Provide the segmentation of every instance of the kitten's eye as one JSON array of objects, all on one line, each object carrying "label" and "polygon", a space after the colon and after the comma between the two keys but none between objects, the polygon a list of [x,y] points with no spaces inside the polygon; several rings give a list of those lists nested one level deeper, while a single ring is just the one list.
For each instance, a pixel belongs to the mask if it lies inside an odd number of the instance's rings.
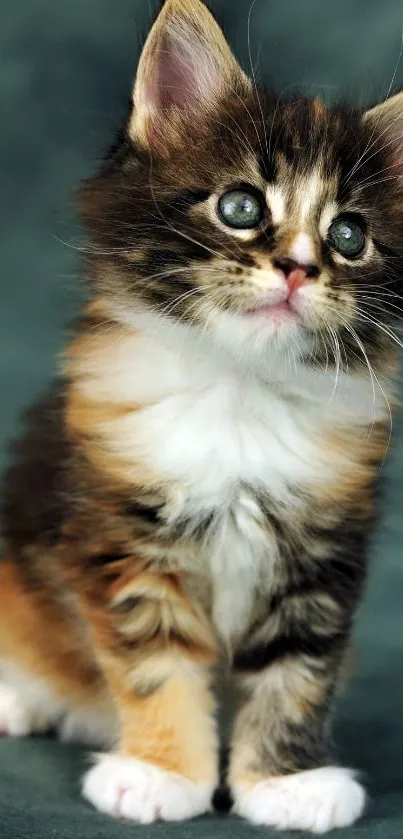
[{"label": "kitten's eye", "polygon": [[240,188],[230,190],[222,195],[218,204],[218,208],[221,219],[227,226],[238,229],[252,229],[258,227],[264,219],[265,213],[265,206],[263,197],[257,192],[252,189],[244,189]]},{"label": "kitten's eye", "polygon": [[364,222],[346,215],[337,217],[329,227],[327,240],[330,247],[348,259],[353,259],[357,257],[362,253],[365,243],[365,229]]}]

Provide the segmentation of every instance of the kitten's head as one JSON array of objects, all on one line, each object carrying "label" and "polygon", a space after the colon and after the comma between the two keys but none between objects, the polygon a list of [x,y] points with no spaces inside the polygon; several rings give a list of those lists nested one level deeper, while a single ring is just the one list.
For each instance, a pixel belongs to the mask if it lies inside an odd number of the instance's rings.
[{"label": "kitten's head", "polygon": [[91,229],[94,246],[93,280],[117,316],[131,323],[162,322],[185,325],[241,357],[260,365],[275,354],[292,352],[309,363],[361,364],[393,344],[394,322],[401,314],[403,287],[403,95],[398,95],[366,113],[344,106],[328,108],[319,100],[287,99],[255,88],[235,60],[216,22],[200,0],[166,0],[146,43],[138,69],[130,115],[119,138],[98,175],[88,182],[82,193],[84,214]]}]

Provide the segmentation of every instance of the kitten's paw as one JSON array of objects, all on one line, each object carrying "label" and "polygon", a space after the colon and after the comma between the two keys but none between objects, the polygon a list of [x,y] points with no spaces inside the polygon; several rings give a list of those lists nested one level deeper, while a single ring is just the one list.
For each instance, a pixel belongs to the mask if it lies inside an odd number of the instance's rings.
[{"label": "kitten's paw", "polygon": [[13,737],[24,737],[34,733],[44,733],[50,726],[49,718],[45,710],[25,704],[23,698],[19,692],[12,686],[0,683],[0,734]]},{"label": "kitten's paw", "polygon": [[277,829],[300,830],[322,833],[337,827],[345,827],[356,821],[363,812],[366,797],[364,789],[356,780],[352,771],[343,768],[331,766],[302,772],[293,775],[269,778],[259,783],[248,791],[240,787],[234,791],[235,803],[233,812],[255,824],[264,825]]},{"label": "kitten's paw", "polygon": [[114,816],[128,819],[145,824],[159,820],[174,821],[189,819],[210,810],[214,786],[207,782],[193,782],[182,776],[166,772],[157,767],[134,758],[128,758],[111,755],[100,756],[98,764],[85,775],[83,783],[83,795],[99,810]]}]

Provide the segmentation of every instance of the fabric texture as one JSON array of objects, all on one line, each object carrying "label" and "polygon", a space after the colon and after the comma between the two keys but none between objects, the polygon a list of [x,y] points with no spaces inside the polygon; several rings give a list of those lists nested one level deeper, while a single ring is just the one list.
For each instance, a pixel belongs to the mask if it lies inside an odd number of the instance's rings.
[{"label": "fabric texture", "polygon": [[[0,434],[2,443],[17,432],[19,412],[41,388],[56,368],[54,357],[63,345],[66,326],[76,311],[81,293],[77,284],[82,239],[70,199],[77,181],[90,172],[114,133],[130,95],[131,78],[139,50],[158,2],[133,0],[0,0],[0,100],[2,105],[0,218],[1,226],[0,386],[1,390]],[[387,485],[383,518],[374,546],[372,578],[358,619],[355,674],[340,705],[335,724],[340,760],[360,768],[367,777],[371,801],[365,818],[353,828],[331,835],[367,839],[400,839],[403,835],[403,654],[403,420],[396,421],[394,450],[384,471]],[[396,67],[395,88],[402,84],[403,61],[399,64],[403,16],[401,0],[327,0],[281,0],[214,0],[210,3],[247,72],[251,65],[280,92],[291,86],[333,98],[343,95],[364,102],[386,96]],[[268,836],[270,832],[218,815],[178,825],[135,826],[115,822],[95,812],[79,796],[79,778],[88,762],[86,752],[44,738],[22,741],[0,740],[0,839],[118,839],[126,837],[181,839]]]}]

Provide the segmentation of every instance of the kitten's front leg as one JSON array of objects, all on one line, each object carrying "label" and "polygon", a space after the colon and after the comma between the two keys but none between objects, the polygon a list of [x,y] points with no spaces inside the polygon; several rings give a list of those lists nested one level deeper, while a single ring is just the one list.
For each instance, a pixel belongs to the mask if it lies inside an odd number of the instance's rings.
[{"label": "kitten's front leg", "polygon": [[229,775],[229,780],[234,800],[234,812],[254,823],[281,829],[297,829],[321,833],[336,827],[348,826],[362,814],[366,795],[352,772],[333,763],[329,754],[327,732],[329,710],[347,646],[346,617],[340,604],[328,593],[313,591],[309,594],[295,594],[283,600],[261,629],[259,637],[237,652],[235,662],[245,695],[235,726]]},{"label": "kitten's front leg", "polygon": [[96,765],[84,777],[83,793],[100,811],[147,824],[159,819],[173,821],[191,818],[211,809],[212,795],[217,784],[218,766],[214,705],[209,686],[211,665],[215,657],[214,640],[204,616],[185,594],[178,576],[158,573],[136,567],[136,561],[129,558],[122,560],[106,556],[106,567],[97,572],[97,583],[76,586],[83,613],[93,632],[99,661],[116,704],[120,726],[120,738],[114,753],[98,756]]}]

